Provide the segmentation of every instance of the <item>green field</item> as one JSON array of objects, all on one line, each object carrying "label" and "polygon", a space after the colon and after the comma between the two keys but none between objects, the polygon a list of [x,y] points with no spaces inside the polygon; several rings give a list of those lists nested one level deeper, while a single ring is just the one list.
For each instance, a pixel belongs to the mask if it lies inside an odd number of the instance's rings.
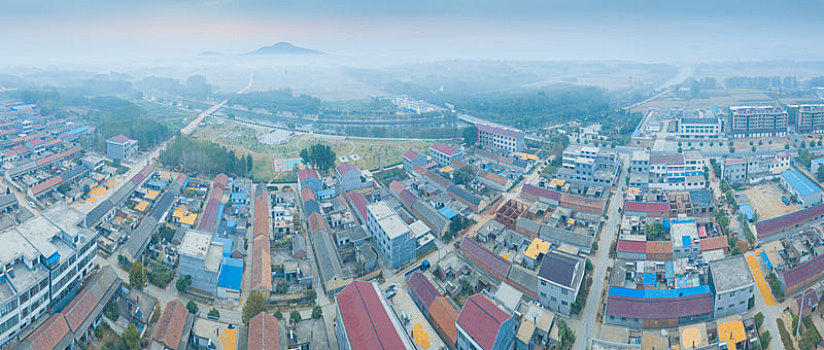
[{"label": "green field", "polygon": [[187,124],[200,113],[195,111],[181,109],[179,108],[143,100],[139,100],[134,102],[146,111],[149,117],[162,123],[172,130],[179,130]]},{"label": "green field", "polygon": [[[269,145],[258,142],[256,135],[267,132],[272,129],[250,125],[222,119],[211,119],[211,123],[197,129],[193,136],[203,140],[211,140],[241,153],[251,153],[254,160],[253,178],[257,181],[267,181],[272,178],[283,182],[294,177],[294,172],[287,172],[275,173],[274,168],[274,160],[279,159],[299,157],[300,150],[316,143],[322,143],[331,146],[338,157],[346,156],[347,160],[357,165],[361,168],[372,170],[401,163],[404,152],[411,148],[422,152],[429,148],[431,141],[366,139],[338,137],[324,137],[306,134],[294,136],[285,145]],[[223,124],[215,124],[212,122],[223,120]],[[352,155],[358,155],[360,159],[354,160]]]}]

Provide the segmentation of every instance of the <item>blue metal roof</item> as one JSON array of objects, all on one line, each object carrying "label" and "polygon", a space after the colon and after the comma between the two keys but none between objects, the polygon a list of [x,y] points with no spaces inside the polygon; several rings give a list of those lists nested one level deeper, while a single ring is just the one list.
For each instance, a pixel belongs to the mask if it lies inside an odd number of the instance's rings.
[{"label": "blue metal roof", "polygon": [[243,273],[243,260],[241,259],[224,258],[222,262],[217,285],[220,287],[229,289],[240,290]]},{"label": "blue metal roof", "polygon": [[221,237],[213,237],[211,241],[221,243],[223,244],[223,256],[226,257],[230,257],[232,253],[233,247],[233,240],[229,238]]},{"label": "blue metal roof", "polygon": [[771,271],[772,267],[771,263],[768,257],[764,251],[763,251],[759,254],[765,266],[769,271],[770,269]]},{"label": "blue metal roof", "polygon": [[442,208],[437,211],[446,218],[451,220],[453,218],[459,214],[447,206]]},{"label": "blue metal roof", "polygon": [[795,170],[788,170],[781,173],[782,178],[792,187],[798,192],[800,196],[805,197],[809,195],[818,192],[822,191],[808,179]]},{"label": "blue metal roof", "polygon": [[644,273],[643,276],[643,284],[646,285],[655,285],[656,283],[656,277],[654,273]]},{"label": "blue metal roof", "polygon": [[707,293],[711,293],[708,285],[701,285],[703,286],[668,289],[664,290],[642,289],[635,289],[612,286],[609,287],[609,294],[615,296],[637,298],[673,298],[698,295]]},{"label": "blue metal roof", "polygon": [[686,235],[684,236],[682,236],[682,246],[685,247],[691,247],[691,237]]},{"label": "blue metal roof", "polygon": [[755,217],[755,213],[753,209],[750,204],[744,204],[739,206],[739,210],[746,216],[747,220],[753,220]]},{"label": "blue metal roof", "polygon": [[329,188],[327,189],[326,189],[319,191],[316,193],[318,197],[326,198],[327,197],[331,197],[335,195],[335,189],[333,188]]},{"label": "blue metal roof", "polygon": [[249,194],[245,193],[232,193],[230,197],[232,201],[239,200],[245,200],[249,198]]},{"label": "blue metal roof", "polygon": [[55,252],[55,253],[48,257],[47,260],[47,261],[50,265],[53,264],[58,261],[61,256],[58,252]]},{"label": "blue metal roof", "polygon": [[147,180],[147,185],[150,186],[160,188],[165,188],[166,186],[166,184],[162,182],[154,180],[149,180],[148,182]]}]

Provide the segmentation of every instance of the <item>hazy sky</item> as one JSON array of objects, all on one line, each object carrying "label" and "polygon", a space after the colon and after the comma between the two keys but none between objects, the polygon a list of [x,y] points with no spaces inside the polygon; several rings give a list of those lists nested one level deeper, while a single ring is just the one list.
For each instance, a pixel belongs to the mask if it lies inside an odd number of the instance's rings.
[{"label": "hazy sky", "polygon": [[71,0],[0,0],[0,36],[5,58],[17,62],[65,59],[147,58],[192,55],[202,51],[241,53],[280,41],[322,50],[337,55],[416,59],[625,59],[651,62],[777,59],[824,59],[824,48],[820,44],[820,36],[824,29],[824,1],[702,0],[675,1],[659,0],[538,0],[516,1],[486,0],[306,0],[290,1],[268,0]]}]

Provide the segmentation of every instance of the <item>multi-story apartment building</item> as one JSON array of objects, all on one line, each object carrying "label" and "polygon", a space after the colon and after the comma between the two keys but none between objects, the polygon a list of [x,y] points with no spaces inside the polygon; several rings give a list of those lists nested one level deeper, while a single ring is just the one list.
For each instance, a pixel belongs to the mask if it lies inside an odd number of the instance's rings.
[{"label": "multi-story apartment building", "polygon": [[788,105],[787,107],[789,123],[795,130],[798,133],[824,133],[824,104],[804,104],[800,105]]},{"label": "multi-story apartment building", "polygon": [[429,149],[429,153],[430,157],[441,165],[446,166],[451,165],[452,161],[455,160],[462,159],[464,155],[463,150],[459,147],[454,147],[444,143],[436,142],[431,145]]},{"label": "multi-story apartment building", "polygon": [[483,147],[490,147],[505,150],[512,152],[519,152],[525,150],[525,140],[524,135],[522,132],[499,128],[481,124],[477,124],[478,132],[478,144]]},{"label": "multi-story apartment building", "polygon": [[754,279],[750,272],[746,262],[744,256],[740,255],[720,260],[716,260],[709,263],[709,281],[710,288],[714,297],[714,317],[718,318],[730,315],[743,313],[748,310],[748,302],[754,295]]},{"label": "multi-story apartment building", "polygon": [[734,106],[729,108],[729,133],[736,138],[786,136],[788,124],[788,112],[780,107],[772,106]]},{"label": "multi-story apartment building", "polygon": [[62,204],[58,204],[42,214],[22,223],[16,227],[0,231],[0,239],[4,243],[0,247],[0,278],[5,282],[0,285],[0,346],[4,346],[18,337],[20,333],[46,314],[49,309],[58,310],[66,306],[78,290],[81,281],[92,271],[97,251],[96,232],[78,226],[85,215]]},{"label": "multi-story apartment building", "polygon": [[708,139],[720,137],[723,133],[722,122],[717,118],[711,117],[713,118],[680,118],[677,123],[678,138],[689,139]]},{"label": "multi-story apartment building", "polygon": [[415,241],[410,234],[410,230],[406,223],[401,219],[399,215],[384,202],[377,202],[367,206],[367,226],[384,259],[391,268],[397,268],[404,264],[413,260],[415,256]]},{"label": "multi-story apartment building", "polygon": [[703,175],[703,159],[701,153],[697,151],[686,151],[682,153],[651,153],[647,151],[634,151],[632,157],[630,166],[631,172],[630,187],[655,188],[668,191],[673,190],[686,190],[702,188],[706,186],[706,181]]},{"label": "multi-story apartment building", "polygon": [[138,148],[138,141],[130,139],[123,135],[117,135],[106,140],[107,147],[106,154],[109,158],[123,161],[131,159],[136,155]]},{"label": "multi-story apartment building", "polygon": [[610,187],[615,185],[615,181],[617,176],[620,171],[620,161],[617,152],[590,146],[570,145],[564,150],[562,158],[562,168],[558,170],[556,177],[560,179],[575,183]]},{"label": "multi-story apartment building", "polygon": [[782,152],[776,152],[772,155],[759,155],[731,158],[724,158],[719,163],[721,170],[721,175],[728,183],[754,183],[773,178],[785,171],[790,169],[791,158],[789,154]]}]

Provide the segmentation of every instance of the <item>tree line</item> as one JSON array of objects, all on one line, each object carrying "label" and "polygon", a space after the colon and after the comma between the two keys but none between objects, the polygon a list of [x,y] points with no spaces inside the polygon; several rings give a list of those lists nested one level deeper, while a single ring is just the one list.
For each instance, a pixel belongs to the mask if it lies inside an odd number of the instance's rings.
[{"label": "tree line", "polygon": [[172,140],[160,154],[159,159],[162,164],[170,167],[181,166],[189,170],[210,174],[224,173],[231,176],[250,176],[253,166],[253,161],[251,155],[240,155],[214,142],[194,139],[180,134]]}]

